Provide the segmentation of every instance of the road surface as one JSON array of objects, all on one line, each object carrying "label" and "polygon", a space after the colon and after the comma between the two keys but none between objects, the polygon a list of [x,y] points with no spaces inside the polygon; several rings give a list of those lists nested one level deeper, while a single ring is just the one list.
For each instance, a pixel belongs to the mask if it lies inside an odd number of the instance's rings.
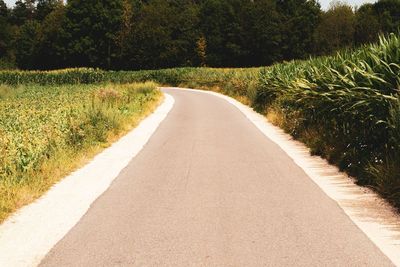
[{"label": "road surface", "polygon": [[40,266],[392,266],[391,262],[354,224],[334,201],[327,197],[317,185],[274,143],[268,139],[235,107],[224,100],[212,95],[182,90],[163,89],[175,98],[175,106],[144,148],[121,173],[108,190],[95,201],[85,216],[51,251],[42,262]]}]

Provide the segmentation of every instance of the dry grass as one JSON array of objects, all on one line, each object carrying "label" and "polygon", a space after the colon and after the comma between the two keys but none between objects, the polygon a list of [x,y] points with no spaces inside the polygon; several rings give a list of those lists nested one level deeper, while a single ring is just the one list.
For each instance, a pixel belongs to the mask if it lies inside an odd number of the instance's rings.
[{"label": "dry grass", "polygon": [[[107,135],[105,140],[87,145],[80,149],[72,146],[68,149],[63,148],[55,151],[51,158],[42,162],[39,167],[34,170],[30,170],[25,173],[19,174],[19,178],[14,176],[7,176],[0,181],[0,222],[4,221],[7,217],[18,209],[32,202],[49,190],[49,188],[73,171],[89,162],[95,155],[99,153],[135,127],[142,119],[148,115],[158,106],[162,99],[162,94],[157,89],[152,97],[144,100],[139,110],[118,120],[118,130],[111,129],[107,131]],[[119,92],[115,91],[111,85],[107,85],[104,89],[96,92],[103,101],[109,102],[110,98],[114,101]],[[138,90],[144,90],[139,86]],[[152,87],[157,88],[154,83]],[[134,97],[140,97],[140,93],[139,95]],[[108,96],[111,91],[110,97]]]}]

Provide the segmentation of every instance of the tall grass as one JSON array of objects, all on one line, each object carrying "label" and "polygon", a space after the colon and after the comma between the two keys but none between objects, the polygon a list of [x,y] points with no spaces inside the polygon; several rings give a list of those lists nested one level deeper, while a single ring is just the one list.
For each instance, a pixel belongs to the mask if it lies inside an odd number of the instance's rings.
[{"label": "tall grass", "polygon": [[374,187],[389,199],[399,206],[400,202],[398,197],[400,181],[396,167],[399,162],[399,150],[400,138],[396,133],[400,126],[399,121],[395,119],[398,108],[400,81],[400,40],[398,36],[393,35],[387,38],[381,37],[379,44],[365,46],[355,51],[344,51],[329,57],[316,58],[306,61],[296,61],[272,67],[261,71],[259,88],[253,104],[260,112],[272,112],[279,114],[281,126],[295,137],[300,139],[310,146],[314,153],[324,156],[331,162],[336,164],[342,169],[357,177],[360,183]]},{"label": "tall grass", "polygon": [[58,179],[79,165],[79,159],[83,160],[108,144],[122,133],[133,127],[138,121],[152,109],[159,100],[160,94],[154,83],[114,85],[113,84],[44,86],[33,85],[14,88],[4,85],[0,85],[0,222],[11,212],[36,198]]}]

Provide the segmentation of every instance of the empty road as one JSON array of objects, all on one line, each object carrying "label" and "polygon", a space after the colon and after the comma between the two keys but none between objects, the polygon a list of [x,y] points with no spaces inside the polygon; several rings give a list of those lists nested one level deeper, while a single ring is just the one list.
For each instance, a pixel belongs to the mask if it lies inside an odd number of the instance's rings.
[{"label": "empty road", "polygon": [[175,98],[175,106],[143,149],[120,174],[107,191],[95,201],[87,213],[73,229],[55,246],[42,262],[41,266],[356,266],[393,266],[389,260],[345,214],[339,206],[332,200],[274,143],[266,137],[234,106],[215,96],[191,91],[163,89]]}]

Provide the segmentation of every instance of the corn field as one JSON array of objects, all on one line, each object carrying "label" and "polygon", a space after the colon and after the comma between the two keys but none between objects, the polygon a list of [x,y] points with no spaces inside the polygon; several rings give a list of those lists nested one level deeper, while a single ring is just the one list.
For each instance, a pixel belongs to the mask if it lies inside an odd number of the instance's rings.
[{"label": "corn field", "polygon": [[379,43],[362,47],[354,51],[343,51],[333,56],[312,59],[307,61],[296,61],[261,70],[259,86],[253,104],[258,110],[265,112],[276,112],[282,117],[281,126],[295,137],[300,139],[307,143],[315,154],[322,155],[330,161],[357,178],[360,183],[372,186],[395,204],[400,205],[400,137],[399,132],[400,126],[399,115],[400,63],[400,37],[392,35],[386,38],[382,36]]}]

